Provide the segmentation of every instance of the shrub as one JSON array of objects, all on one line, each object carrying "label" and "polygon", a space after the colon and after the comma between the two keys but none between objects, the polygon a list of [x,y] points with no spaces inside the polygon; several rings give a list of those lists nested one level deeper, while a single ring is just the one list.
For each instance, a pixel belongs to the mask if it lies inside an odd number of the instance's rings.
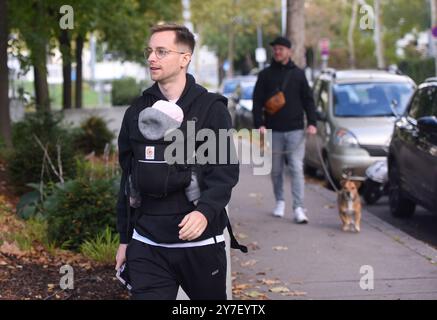
[{"label": "shrub", "polygon": [[94,151],[98,155],[103,154],[107,145],[111,146],[111,142],[115,136],[108,128],[106,122],[101,117],[92,116],[86,120],[81,124],[80,128],[75,135],[74,142],[76,149],[80,150],[86,154],[90,153]]},{"label": "shrub", "polygon": [[48,232],[49,240],[74,250],[78,249],[82,243],[86,240],[92,239],[107,227],[115,232],[115,222],[116,202],[119,185],[119,178],[101,179],[92,181],[84,179],[67,181],[63,187],[56,188],[52,195],[48,199],[49,205],[45,206],[46,213],[48,221]]},{"label": "shrub", "polygon": [[95,261],[107,264],[113,263],[119,244],[119,236],[117,233],[113,233],[110,228],[106,227],[104,231],[98,234],[95,238],[91,240],[87,240],[80,246],[80,250],[82,254],[86,257],[91,259]]},{"label": "shrub", "polygon": [[399,63],[399,68],[401,71],[409,76],[418,84],[422,83],[427,77],[431,77],[435,75],[435,67],[434,58],[423,59],[419,59],[414,59],[404,60]]},{"label": "shrub", "polygon": [[41,181],[41,177],[44,182],[54,181],[58,183],[59,179],[47,161],[44,161],[44,170],[42,175],[44,151],[37,142],[36,136],[46,149],[51,160],[55,168],[59,171],[57,146],[60,146],[60,162],[62,166],[62,174],[65,179],[74,177],[75,171],[75,155],[71,132],[60,125],[62,118],[62,114],[52,114],[49,112],[38,112],[26,115],[24,120],[13,125],[12,131],[13,149],[7,158],[7,167],[10,184],[14,186],[17,191],[22,192],[26,190],[25,183]]},{"label": "shrub", "polygon": [[111,99],[112,105],[117,106],[123,106],[130,105],[134,98],[140,95],[142,89],[141,85],[136,82],[134,78],[121,78],[123,79],[114,80],[112,83]]}]

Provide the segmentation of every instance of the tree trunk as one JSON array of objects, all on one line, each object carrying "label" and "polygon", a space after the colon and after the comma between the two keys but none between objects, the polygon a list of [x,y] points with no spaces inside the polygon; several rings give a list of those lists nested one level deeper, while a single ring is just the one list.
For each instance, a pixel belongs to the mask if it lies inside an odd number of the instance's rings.
[{"label": "tree trunk", "polygon": [[304,0],[287,0],[287,20],[286,37],[291,40],[292,44],[293,52],[293,60],[298,67],[303,68],[306,66],[305,55],[305,19]]},{"label": "tree trunk", "polygon": [[0,0],[0,135],[7,147],[12,147],[11,134],[11,125],[9,107],[9,83],[8,74],[9,76],[7,61],[8,61],[7,48],[8,37],[9,33],[8,28],[8,21],[7,0]]},{"label": "tree trunk", "polygon": [[82,107],[83,86],[82,63],[82,53],[84,42],[84,38],[82,35],[78,35],[76,39],[76,75],[75,96],[75,108],[77,109],[81,109]]},{"label": "tree trunk", "polygon": [[349,60],[350,68],[355,69],[356,67],[356,58],[355,54],[354,37],[354,30],[356,26],[357,18],[358,4],[358,0],[354,0],[352,4],[352,13],[350,22],[349,26],[348,35],[349,57]]},{"label": "tree trunk", "polygon": [[234,70],[233,63],[234,59],[235,35],[234,30],[232,25],[229,26],[228,41],[228,55],[227,59],[229,64],[228,71],[227,69],[226,74],[227,78],[232,78],[234,74]]},{"label": "tree trunk", "polygon": [[[432,0],[430,1],[431,11],[431,28],[435,26],[437,26],[437,0]],[[436,75],[437,75],[437,42],[435,37],[433,36],[431,36],[431,44],[432,48],[431,52],[433,53],[435,62],[435,69],[433,74]]]},{"label": "tree trunk", "polygon": [[46,53],[46,52],[45,46],[34,51],[42,51],[38,52],[31,53],[35,56],[33,58],[34,76],[34,82],[36,105],[37,109],[49,111],[50,110],[50,106],[49,91],[47,79]]},{"label": "tree trunk", "polygon": [[222,83],[224,78],[225,78],[225,74],[223,69],[224,59],[222,57],[218,56],[218,67],[219,87]]},{"label": "tree trunk", "polygon": [[63,68],[62,66],[63,78],[63,90],[62,109],[71,109],[72,105],[72,91],[71,72],[72,68],[71,67],[72,59],[71,50],[71,46],[69,32],[68,30],[62,29],[60,35],[59,39],[60,45],[60,50],[62,54],[62,60]]},{"label": "tree trunk", "polygon": [[37,40],[33,39],[30,33],[26,42],[30,44],[32,62],[34,69],[34,82],[36,106],[37,109],[42,110],[50,111],[50,103],[49,88],[47,80],[47,67],[46,63],[48,38],[44,37],[45,33],[42,27],[41,21],[38,20],[46,16],[41,2],[34,2],[33,5],[36,13],[33,17],[35,28],[35,33],[39,35]]},{"label": "tree trunk", "polygon": [[377,67],[381,69],[385,68],[384,51],[383,39],[382,24],[382,14],[381,1],[379,0],[374,0],[375,20],[375,29],[374,36],[376,53],[377,63]]}]

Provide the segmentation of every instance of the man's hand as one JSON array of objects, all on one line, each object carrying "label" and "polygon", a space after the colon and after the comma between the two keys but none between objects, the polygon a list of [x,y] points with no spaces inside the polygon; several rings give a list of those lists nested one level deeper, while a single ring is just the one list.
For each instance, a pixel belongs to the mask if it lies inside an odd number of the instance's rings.
[{"label": "man's hand", "polygon": [[126,254],[127,244],[120,244],[116,255],[116,265],[115,270],[118,270],[125,261],[126,259]]},{"label": "man's hand", "polygon": [[313,125],[309,125],[306,130],[307,133],[311,135],[317,134],[317,127],[316,127]]},{"label": "man's hand", "polygon": [[207,226],[208,222],[205,216],[201,212],[197,211],[193,211],[186,215],[178,226],[181,227],[179,234],[179,238],[182,240],[187,240],[191,241],[199,237],[205,230]]}]

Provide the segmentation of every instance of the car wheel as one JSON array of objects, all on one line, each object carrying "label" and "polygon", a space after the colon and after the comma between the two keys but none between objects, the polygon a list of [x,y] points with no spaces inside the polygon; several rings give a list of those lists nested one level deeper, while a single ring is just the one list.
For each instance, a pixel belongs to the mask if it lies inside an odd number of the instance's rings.
[{"label": "car wheel", "polygon": [[371,205],[375,203],[381,198],[382,194],[381,185],[378,183],[371,180],[366,180],[364,184],[363,183],[362,195],[366,203],[367,204]]},{"label": "car wheel", "polygon": [[412,201],[404,196],[401,189],[399,170],[396,164],[392,163],[390,166],[389,175],[389,182],[390,180],[389,189],[389,204],[391,213],[394,217],[403,218],[407,218],[411,217],[414,213],[416,204]]}]

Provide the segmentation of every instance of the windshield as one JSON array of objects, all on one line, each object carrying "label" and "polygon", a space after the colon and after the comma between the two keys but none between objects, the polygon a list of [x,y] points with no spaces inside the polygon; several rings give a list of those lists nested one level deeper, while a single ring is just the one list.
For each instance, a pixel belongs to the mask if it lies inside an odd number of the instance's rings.
[{"label": "windshield", "polygon": [[368,83],[340,84],[334,85],[334,115],[340,117],[361,117],[384,116],[390,116],[394,115],[392,108],[394,108],[398,114],[402,114],[407,106],[408,101],[413,93],[414,89],[412,85],[407,83],[384,83]]},{"label": "windshield", "polygon": [[254,87],[255,86],[254,84],[252,85],[246,86],[242,88],[242,92],[241,99],[251,100],[253,95]]},{"label": "windshield", "polygon": [[224,82],[223,89],[223,94],[229,94],[234,92],[239,82],[238,80],[228,80]]}]

